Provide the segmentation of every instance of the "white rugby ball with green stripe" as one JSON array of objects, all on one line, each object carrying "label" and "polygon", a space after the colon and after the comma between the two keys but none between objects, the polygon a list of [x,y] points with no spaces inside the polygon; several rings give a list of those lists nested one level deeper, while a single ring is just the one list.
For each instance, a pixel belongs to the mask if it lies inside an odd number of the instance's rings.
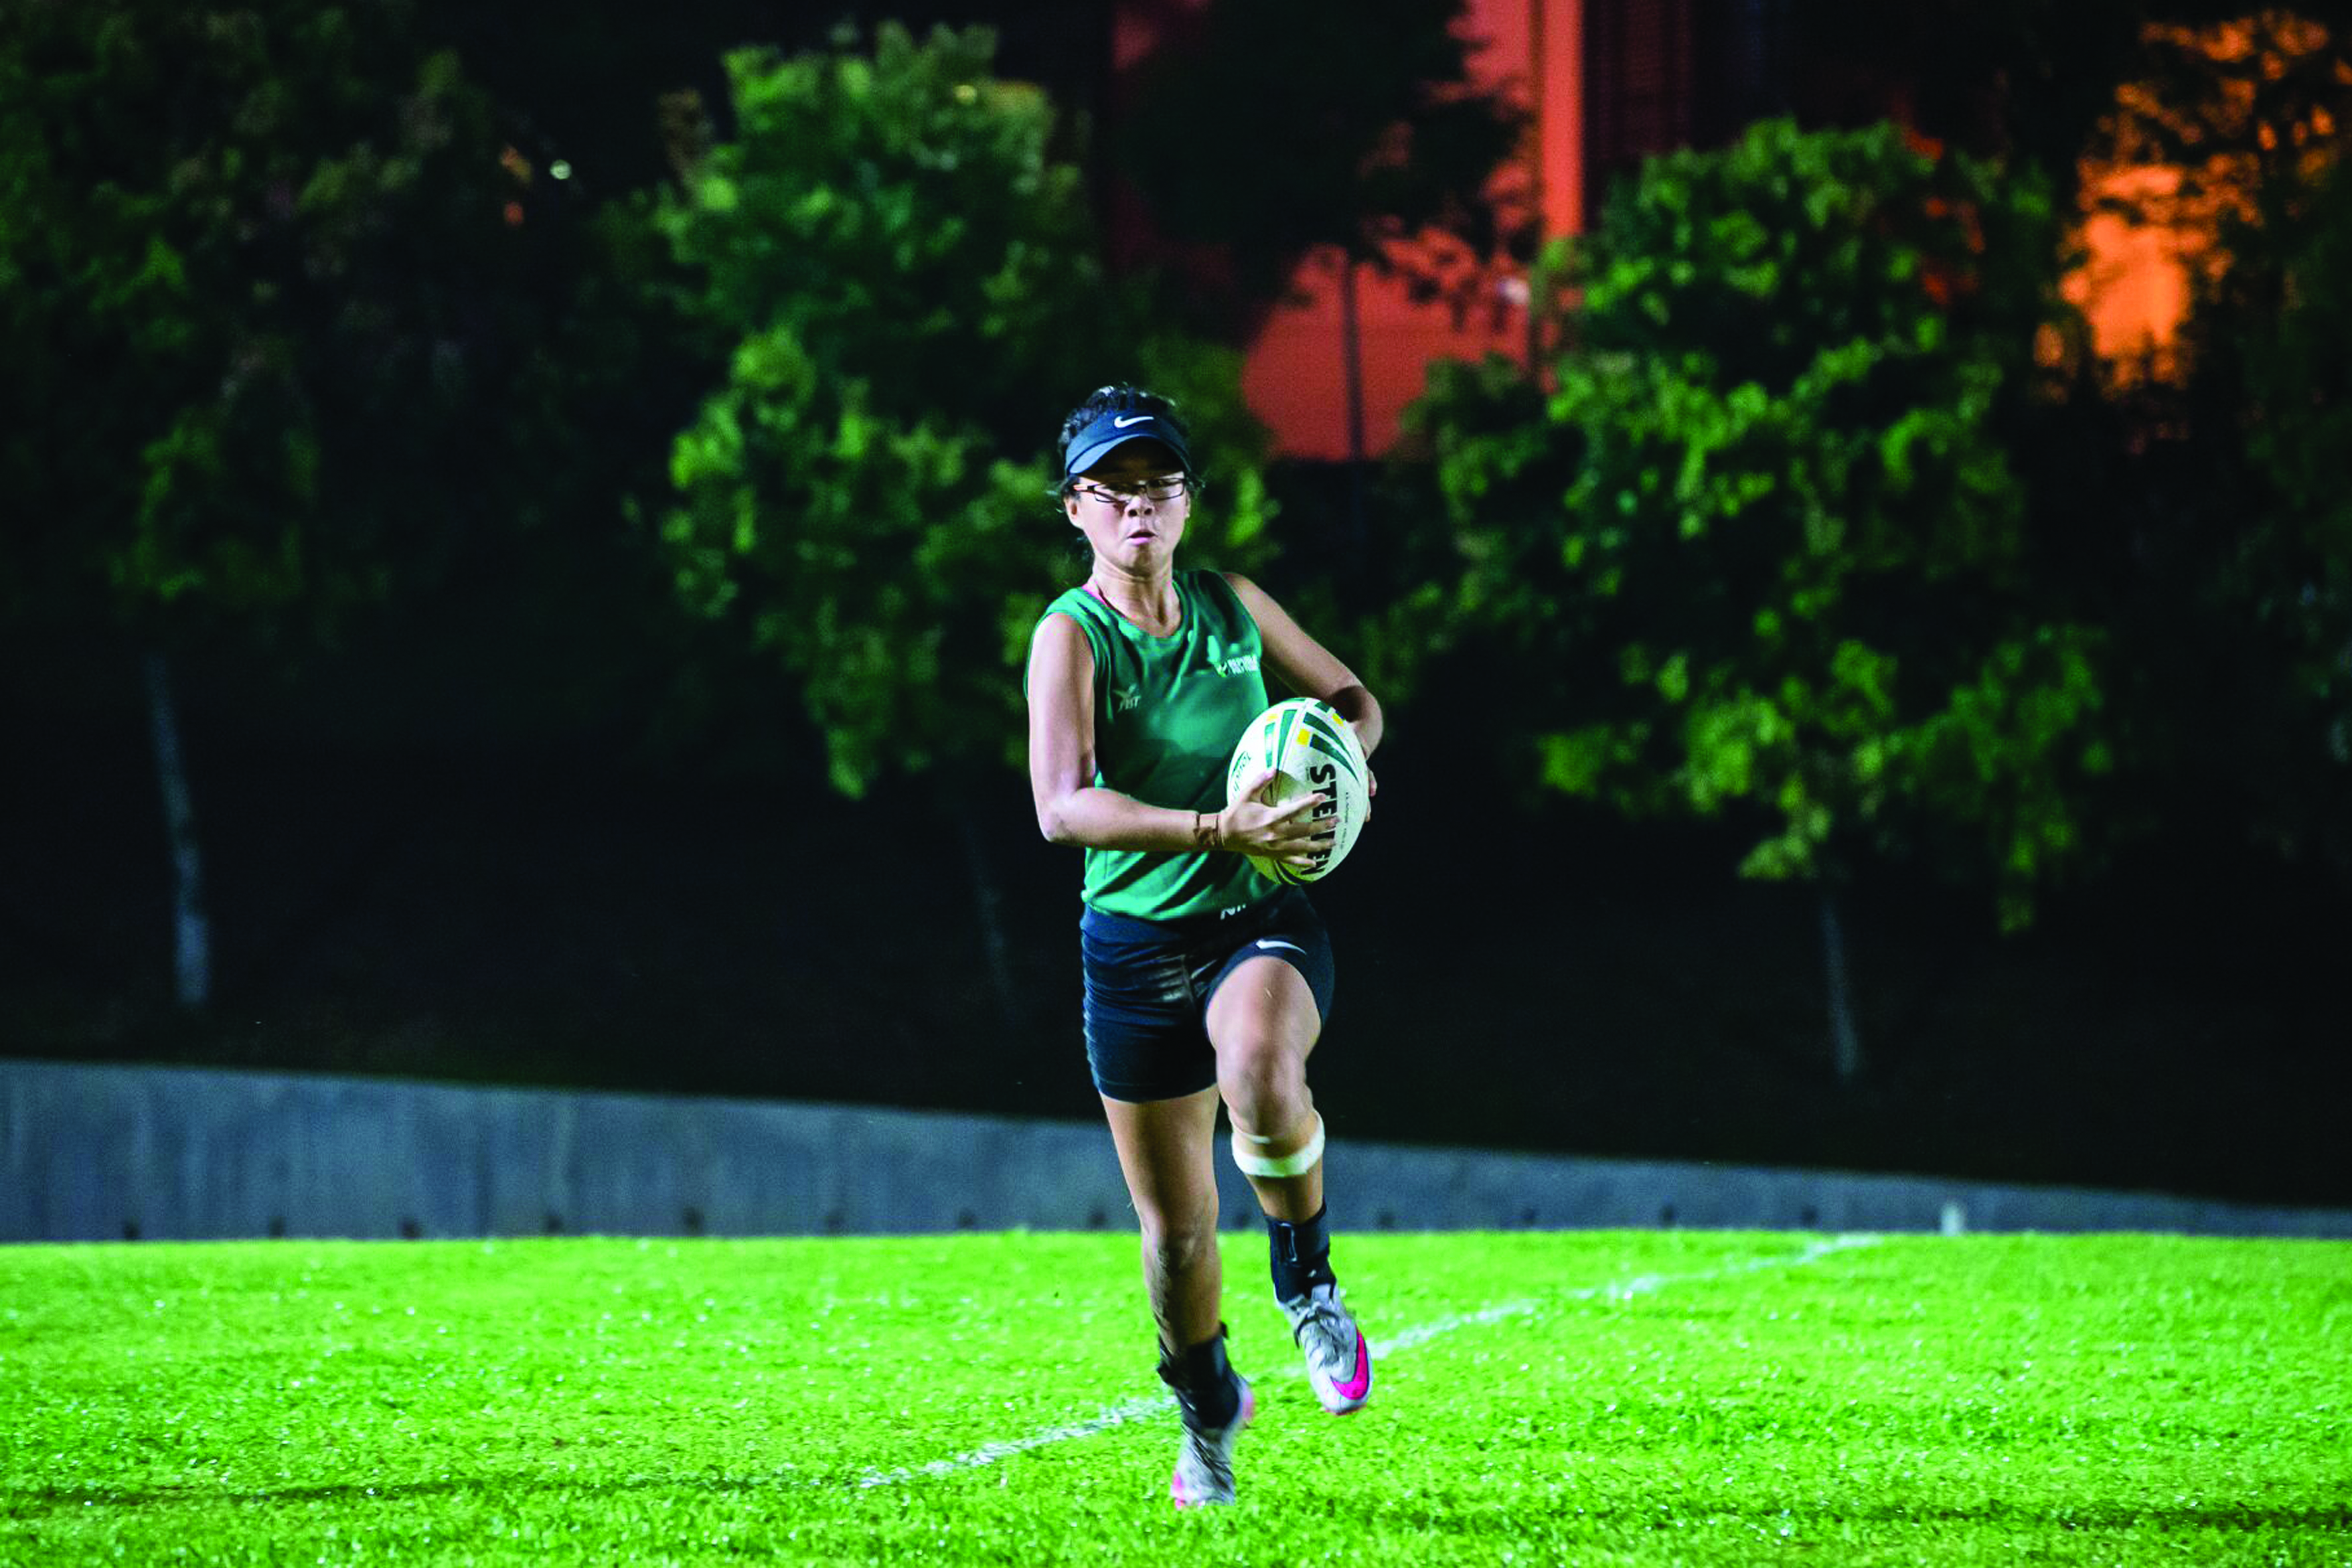
[{"label": "white rugby ball with green stripe", "polygon": [[1370,770],[1356,733],[1332,707],[1318,700],[1300,698],[1276,703],[1250,722],[1236,745],[1228,771],[1228,805],[1238,801],[1243,784],[1264,768],[1272,767],[1276,774],[1257,796],[1265,804],[1277,805],[1301,792],[1323,795],[1327,799],[1307,813],[1327,836],[1311,867],[1299,868],[1255,856],[1248,857],[1261,873],[1281,883],[1306,883],[1319,880],[1338,867],[1352,849],[1370,811]]}]

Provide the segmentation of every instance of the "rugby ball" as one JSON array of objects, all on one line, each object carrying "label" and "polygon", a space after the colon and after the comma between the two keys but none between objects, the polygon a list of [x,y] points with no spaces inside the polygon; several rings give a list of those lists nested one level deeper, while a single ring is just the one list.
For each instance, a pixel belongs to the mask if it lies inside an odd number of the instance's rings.
[{"label": "rugby ball", "polygon": [[1267,766],[1276,773],[1258,795],[1261,802],[1276,805],[1301,792],[1325,795],[1324,804],[1310,809],[1309,817],[1330,835],[1311,867],[1302,868],[1253,855],[1248,858],[1262,874],[1280,883],[1312,883],[1327,876],[1344,860],[1355,844],[1370,810],[1370,772],[1365,755],[1353,731],[1333,707],[1318,700],[1301,698],[1277,702],[1247,724],[1228,765],[1227,804],[1238,803],[1244,783]]}]

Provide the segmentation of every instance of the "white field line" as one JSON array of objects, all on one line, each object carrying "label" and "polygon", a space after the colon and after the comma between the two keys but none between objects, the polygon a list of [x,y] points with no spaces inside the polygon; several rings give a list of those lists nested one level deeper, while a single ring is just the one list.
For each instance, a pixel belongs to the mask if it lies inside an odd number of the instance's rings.
[{"label": "white field line", "polygon": [[[1711,1269],[1675,1275],[1651,1275],[1496,1304],[1474,1312],[1452,1315],[1369,1342],[1377,1362],[1454,1331],[1534,1314],[1546,1305],[1564,1300],[1628,1300],[1681,1284],[1708,1282],[1773,1269],[1802,1267],[1839,1252],[1876,1245],[1878,1237],[1847,1234],[1813,1242],[1796,1254],[1744,1260]],[[1159,1415],[1174,1406],[1173,1395],[1136,1398],[1103,1408],[1089,1417],[1045,1428],[1019,1437],[990,1442],[962,1453],[914,1467],[866,1470],[857,1483],[862,1489],[896,1485],[925,1477],[943,1477],[987,1466],[1040,1447],[1094,1436],[1118,1426]]]},{"label": "white field line", "polygon": [[1689,1274],[1640,1276],[1629,1279],[1552,1293],[1543,1300],[1523,1300],[1496,1304],[1475,1312],[1447,1317],[1370,1342],[1377,1359],[1419,1345],[1458,1328],[1487,1324],[1534,1313],[1549,1301],[1601,1300],[1621,1300],[1653,1293],[1673,1285],[1713,1281],[1761,1271],[1805,1266],[1834,1253],[1876,1245],[1878,1237],[1849,1234],[1812,1242],[1798,1254],[1747,1260]]}]

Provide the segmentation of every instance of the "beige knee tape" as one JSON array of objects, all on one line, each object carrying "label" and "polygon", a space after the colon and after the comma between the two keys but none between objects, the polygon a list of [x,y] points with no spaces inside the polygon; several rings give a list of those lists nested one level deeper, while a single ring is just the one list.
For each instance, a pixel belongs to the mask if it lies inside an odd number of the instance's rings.
[{"label": "beige knee tape", "polygon": [[1237,1166],[1246,1174],[1263,1177],[1287,1177],[1300,1175],[1313,1169],[1321,1159],[1325,1149],[1324,1127],[1319,1113],[1316,1115],[1314,1130],[1307,1142],[1293,1153],[1277,1157],[1265,1154],[1249,1145],[1262,1147],[1273,1140],[1258,1138],[1235,1129],[1233,1137],[1233,1156]]}]

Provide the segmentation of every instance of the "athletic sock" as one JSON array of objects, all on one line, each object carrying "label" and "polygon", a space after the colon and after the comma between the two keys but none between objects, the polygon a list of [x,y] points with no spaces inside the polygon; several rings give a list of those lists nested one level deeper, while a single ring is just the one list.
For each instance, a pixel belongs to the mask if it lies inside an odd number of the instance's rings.
[{"label": "athletic sock", "polygon": [[1293,1223],[1268,1217],[1272,1275],[1277,1299],[1286,1300],[1305,1296],[1315,1286],[1337,1283],[1330,1266],[1327,1203],[1308,1220]]},{"label": "athletic sock", "polygon": [[1214,1428],[1229,1426],[1240,1410],[1241,1391],[1227,1357],[1225,1344],[1226,1328],[1222,1322],[1212,1339],[1173,1354],[1164,1343],[1160,1346],[1160,1378],[1172,1388],[1190,1426]]}]

